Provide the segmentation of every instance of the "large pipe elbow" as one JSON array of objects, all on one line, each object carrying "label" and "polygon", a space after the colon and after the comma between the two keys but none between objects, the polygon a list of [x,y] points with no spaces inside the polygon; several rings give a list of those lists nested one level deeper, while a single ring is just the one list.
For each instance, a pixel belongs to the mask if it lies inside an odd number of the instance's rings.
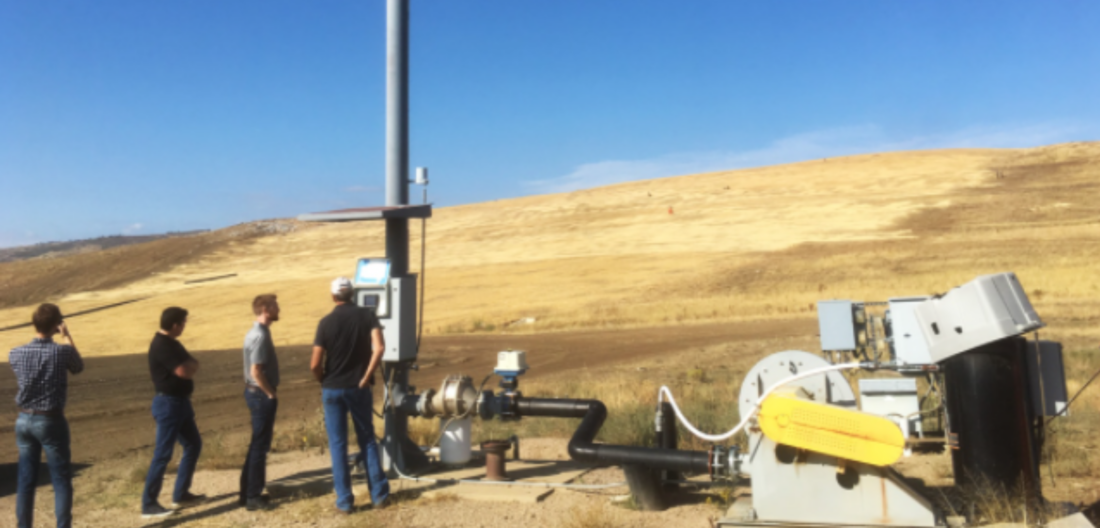
[{"label": "large pipe elbow", "polygon": [[596,461],[598,457],[598,450],[594,442],[595,438],[607,417],[607,410],[605,405],[597,400],[579,400],[579,402],[587,402],[587,409],[580,424],[568,444],[568,453],[572,459],[583,461]]},{"label": "large pipe elbow", "polygon": [[584,462],[605,463],[620,465],[637,465],[659,470],[699,473],[707,473],[710,469],[708,452],[645,447],[597,444],[594,441],[607,417],[606,405],[597,400],[520,398],[515,402],[518,416],[535,416],[573,418],[582,418],[581,422],[568,444],[568,452],[571,459]]}]

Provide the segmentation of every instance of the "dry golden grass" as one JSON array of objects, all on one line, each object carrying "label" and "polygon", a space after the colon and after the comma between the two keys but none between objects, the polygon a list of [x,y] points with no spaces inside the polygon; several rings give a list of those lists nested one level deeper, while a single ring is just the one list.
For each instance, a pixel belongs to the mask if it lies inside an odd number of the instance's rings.
[{"label": "dry golden grass", "polygon": [[615,520],[609,511],[612,506],[599,502],[590,502],[588,503],[580,504],[571,509],[568,513],[562,516],[560,525],[564,528],[603,528],[616,525]]},{"label": "dry golden grass", "polygon": [[[485,331],[539,332],[588,327],[625,327],[814,316],[814,302],[828,297],[878,301],[891,296],[941,292],[981,274],[1015,270],[1048,327],[1041,335],[1067,343],[1069,389],[1073,393],[1100,364],[1100,278],[1095,272],[1100,256],[1100,143],[1081,143],[1017,150],[964,150],[890,153],[629,183],[591,190],[439,209],[428,225],[426,333]],[[180,304],[193,311],[184,343],[192,349],[237,349],[251,321],[250,298],[262,292],[278,293],[284,318],[273,330],[277,345],[309,343],[317,320],[331,308],[326,289],[332,277],[351,274],[356,257],[383,254],[383,230],[380,224],[301,225],[297,231],[265,236],[222,237],[220,245],[204,244],[188,256],[181,240],[151,253],[173,255],[171,262],[151,261],[150,245],[120,248],[99,259],[121,269],[108,280],[64,281],[62,290],[41,289],[52,273],[72,273],[91,261],[86,254],[0,267],[4,287],[42,294],[20,306],[0,310],[0,327],[27,321],[34,303],[52,299],[68,312],[150,295],[148,300],[70,320],[77,341],[87,356],[144,352],[163,307]],[[687,360],[681,355],[664,367],[607,377],[580,372],[553,382],[526,384],[528,395],[604,398],[612,414],[601,441],[647,443],[656,386],[671,383],[684,402],[703,402],[689,412],[706,430],[727,427],[731,417],[714,411],[749,365]],[[1074,405],[1075,414],[1056,427],[1045,472],[1056,479],[1084,479],[1100,473],[1100,458],[1093,456],[1100,406],[1100,390],[1093,388]],[[284,450],[323,446],[323,427],[318,420],[287,428],[277,443]],[[575,425],[566,420],[522,423],[524,436],[567,436]],[[431,443],[438,435],[438,422],[414,419],[411,433],[418,442]],[[781,348],[773,346],[727,352],[748,362]],[[509,434],[512,425],[477,424],[478,438]],[[27,341],[29,332],[0,332],[0,350]],[[184,281],[231,273],[234,279],[190,285]],[[419,262],[419,229],[412,225],[413,262]],[[508,321],[535,316],[535,324],[508,326]],[[799,336],[805,350],[817,349],[812,336]],[[27,285],[16,285],[32,266]]]},{"label": "dry golden grass", "polygon": [[[888,296],[940,292],[983,273],[1016,270],[1049,328],[1049,336],[1082,345],[1100,338],[1100,281],[1092,271],[1100,253],[1100,143],[1080,143],[1019,150],[951,150],[863,155],[771,167],[633,182],[590,190],[438,209],[428,229],[426,333],[485,331],[537,332],[583,327],[622,327],[812,315],[814,301],[823,298],[883,299]],[[163,307],[180,304],[193,312],[184,343],[192,349],[236,349],[250,324],[249,302],[256,293],[277,292],[283,306],[283,319],[273,331],[277,345],[310,342],[317,320],[331,308],[326,286],[333,276],[351,274],[356,257],[383,254],[382,224],[310,225],[289,233],[235,239],[161,266],[114,287],[98,289],[67,283],[66,289],[0,312],[0,327],[26,321],[35,302],[53,300],[69,312],[151,294],[148,300],[74,319],[70,322],[82,350],[90,356],[144,352]],[[0,332],[0,349],[27,341],[26,332]],[[49,265],[66,270],[78,269],[86,255],[72,255]],[[184,281],[231,273],[237,278],[185,286]],[[418,225],[412,224],[413,263],[419,262]],[[118,248],[118,254],[150,259],[137,249]],[[507,326],[524,316],[538,319],[534,324]],[[7,272],[5,281],[17,283],[20,277]]]}]

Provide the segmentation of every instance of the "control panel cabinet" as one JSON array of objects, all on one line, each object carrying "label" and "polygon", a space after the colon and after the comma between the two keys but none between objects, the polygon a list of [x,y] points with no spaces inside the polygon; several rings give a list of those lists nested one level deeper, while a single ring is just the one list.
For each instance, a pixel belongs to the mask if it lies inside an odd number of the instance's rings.
[{"label": "control panel cabinet", "polygon": [[928,299],[927,297],[913,297],[909,298],[893,298],[888,301],[889,312],[888,320],[891,350],[895,361],[900,366],[925,365],[933,363],[929,350],[928,343],[916,314],[916,308]]},{"label": "control panel cabinet", "polygon": [[823,351],[849,351],[858,349],[857,338],[858,324],[857,320],[858,306],[851,300],[830,300],[828,301],[818,301],[817,306],[821,346]]},{"label": "control panel cabinet", "polygon": [[417,356],[416,332],[417,324],[417,275],[411,274],[404,277],[396,278],[389,278],[388,285],[389,312],[387,317],[380,319],[386,346],[383,361],[392,362],[415,360]]}]

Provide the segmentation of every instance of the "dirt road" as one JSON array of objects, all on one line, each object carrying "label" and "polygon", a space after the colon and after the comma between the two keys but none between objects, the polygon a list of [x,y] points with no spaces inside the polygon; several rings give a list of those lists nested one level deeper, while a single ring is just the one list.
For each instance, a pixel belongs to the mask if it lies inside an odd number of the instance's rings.
[{"label": "dirt road", "polygon": [[[527,335],[471,335],[426,337],[419,359],[420,371],[412,373],[412,382],[421,388],[434,387],[448,374],[463,373],[478,379],[492,372],[498,350],[525,349],[530,367],[527,380],[572,369],[618,364],[662,354],[678,353],[721,343],[790,335],[814,335],[817,326],[811,318],[773,321]],[[155,438],[154,423],[149,413],[153,392],[145,355],[87,358],[85,373],[70,377],[69,402],[66,410],[72,432],[74,463],[89,463],[117,457],[151,446]],[[199,426],[204,436],[247,431],[248,413],[243,401],[242,363],[240,350],[193,352],[203,365],[196,379],[196,391],[193,397]],[[279,348],[282,382],[280,389],[280,422],[315,415],[319,406],[319,390],[308,369],[310,350],[306,345]],[[13,433],[16,410],[14,403],[16,388],[13,373],[6,363],[0,366],[0,470],[13,469],[18,456]]]}]

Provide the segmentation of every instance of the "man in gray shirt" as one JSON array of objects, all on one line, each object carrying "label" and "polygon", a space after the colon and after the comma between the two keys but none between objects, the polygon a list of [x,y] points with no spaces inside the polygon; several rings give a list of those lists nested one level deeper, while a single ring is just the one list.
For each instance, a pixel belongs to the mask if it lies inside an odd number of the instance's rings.
[{"label": "man in gray shirt", "polygon": [[240,479],[239,503],[251,511],[270,509],[271,505],[262,493],[266,483],[266,458],[271,446],[277,406],[276,390],[279,383],[279,372],[278,361],[269,328],[272,323],[279,320],[279,307],[275,294],[264,294],[256,297],[253,302],[253,311],[256,317],[255,322],[245,337],[243,352],[244,377],[245,385],[244,397],[251,413],[252,431],[251,441]]}]

